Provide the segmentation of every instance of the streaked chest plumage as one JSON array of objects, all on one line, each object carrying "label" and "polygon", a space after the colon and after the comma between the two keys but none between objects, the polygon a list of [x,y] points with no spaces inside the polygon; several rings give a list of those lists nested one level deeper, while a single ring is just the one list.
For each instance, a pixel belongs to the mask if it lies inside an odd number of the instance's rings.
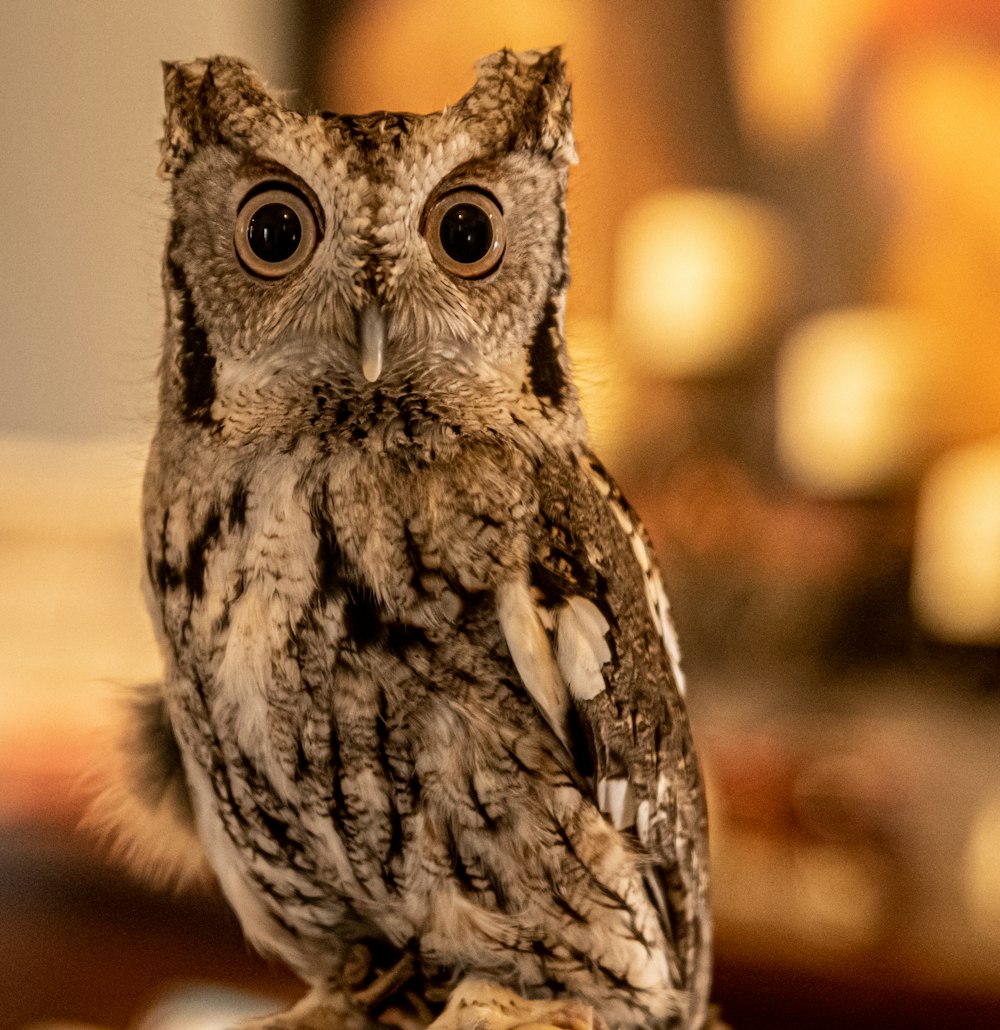
[{"label": "streaked chest plumage", "polygon": [[[214,491],[181,491],[153,507],[149,542],[150,569],[168,639],[179,642],[171,697],[177,730],[203,789],[195,797],[206,838],[220,842],[216,863],[235,906],[252,896],[244,921],[256,928],[256,943],[306,969],[329,960],[331,934],[344,942],[381,932],[398,947],[417,946],[427,965],[448,967],[478,939],[497,965],[537,991],[551,978],[546,963],[531,953],[517,961],[497,942],[529,944],[545,927],[573,921],[533,901],[559,883],[568,909],[584,904],[591,867],[576,857],[576,875],[567,869],[566,839],[587,850],[583,827],[603,822],[531,699],[523,690],[496,615],[498,585],[513,576],[528,576],[539,503],[529,460],[505,447],[469,445],[438,463],[342,451],[336,461],[307,441],[291,451],[215,467]],[[612,869],[608,889],[636,890],[628,874]],[[635,943],[659,939],[650,911]]]}]

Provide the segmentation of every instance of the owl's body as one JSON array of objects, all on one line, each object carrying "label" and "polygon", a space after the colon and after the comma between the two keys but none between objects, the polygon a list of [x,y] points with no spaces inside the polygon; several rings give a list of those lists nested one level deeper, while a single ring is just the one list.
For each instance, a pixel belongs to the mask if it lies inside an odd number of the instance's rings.
[{"label": "owl's body", "polygon": [[[456,106],[434,115],[300,116],[280,107],[241,64],[229,59],[167,67],[168,114],[163,166],[173,182],[173,224],[164,273],[169,307],[158,427],[145,482],[145,529],[149,595],[167,663],[162,693],[152,700],[177,743],[201,845],[251,942],[284,960],[320,993],[334,989],[357,941],[390,958],[408,954],[427,983],[479,977],[533,999],[575,997],[613,1026],[697,1027],[704,1021],[710,956],[703,795],[686,719],[666,601],[642,530],[586,446],[585,431],[561,336],[566,281],[564,191],[572,149],[568,92],[558,54],[500,54],[483,61],[477,85]],[[483,240],[448,240],[469,218]],[[283,243],[273,226],[290,217],[299,227]]]}]

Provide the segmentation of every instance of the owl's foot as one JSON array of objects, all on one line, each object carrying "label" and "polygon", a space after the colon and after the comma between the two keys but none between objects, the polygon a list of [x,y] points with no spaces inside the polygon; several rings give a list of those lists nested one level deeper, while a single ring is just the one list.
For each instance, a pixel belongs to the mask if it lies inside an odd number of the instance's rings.
[{"label": "owl's foot", "polygon": [[569,999],[547,1000],[527,1000],[510,990],[491,981],[480,979],[465,979],[453,991],[443,1012],[427,1030],[558,1030],[607,1030],[605,1022],[587,1004]]},{"label": "owl's foot", "polygon": [[366,1008],[374,1008],[402,988],[415,972],[416,966],[413,956],[405,952],[392,967],[382,972],[364,986],[356,985],[353,994],[356,1003]]},{"label": "owl's foot", "polygon": [[242,1022],[234,1030],[377,1030],[377,1026],[347,993],[328,993],[312,992],[287,1011]]}]

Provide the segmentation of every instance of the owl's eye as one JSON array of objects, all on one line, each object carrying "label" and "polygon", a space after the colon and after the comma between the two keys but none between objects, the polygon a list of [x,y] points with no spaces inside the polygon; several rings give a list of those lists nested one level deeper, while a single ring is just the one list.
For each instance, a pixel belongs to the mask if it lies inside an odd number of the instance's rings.
[{"label": "owl's eye", "polygon": [[317,223],[310,204],[296,191],[282,184],[249,193],[238,210],[234,234],[234,242],[237,255],[248,271],[262,278],[274,279],[286,276],[303,265],[311,255],[317,241]]},{"label": "owl's eye", "polygon": [[486,277],[498,267],[504,255],[506,237],[502,213],[496,200],[485,192],[477,189],[460,188],[439,197],[433,201],[425,217],[423,233],[434,258],[445,270],[465,279],[478,279]]}]

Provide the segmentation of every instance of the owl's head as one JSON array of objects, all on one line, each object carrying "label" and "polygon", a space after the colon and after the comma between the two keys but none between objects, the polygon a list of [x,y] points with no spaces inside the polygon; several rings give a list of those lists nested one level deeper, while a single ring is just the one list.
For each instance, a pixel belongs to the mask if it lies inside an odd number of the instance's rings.
[{"label": "owl's head", "polygon": [[377,436],[387,447],[426,434],[517,428],[574,435],[583,431],[562,334],[563,299],[567,283],[565,192],[568,166],[575,161],[569,87],[558,48],[547,52],[498,52],[479,62],[477,82],[456,104],[429,115],[378,112],[362,116],[298,113],[283,105],[242,62],[228,57],[165,66],[166,114],[161,171],[172,183],[172,223],[165,268],[168,318],[161,399],[164,418],[221,433],[227,440],[310,431],[348,440]]}]

